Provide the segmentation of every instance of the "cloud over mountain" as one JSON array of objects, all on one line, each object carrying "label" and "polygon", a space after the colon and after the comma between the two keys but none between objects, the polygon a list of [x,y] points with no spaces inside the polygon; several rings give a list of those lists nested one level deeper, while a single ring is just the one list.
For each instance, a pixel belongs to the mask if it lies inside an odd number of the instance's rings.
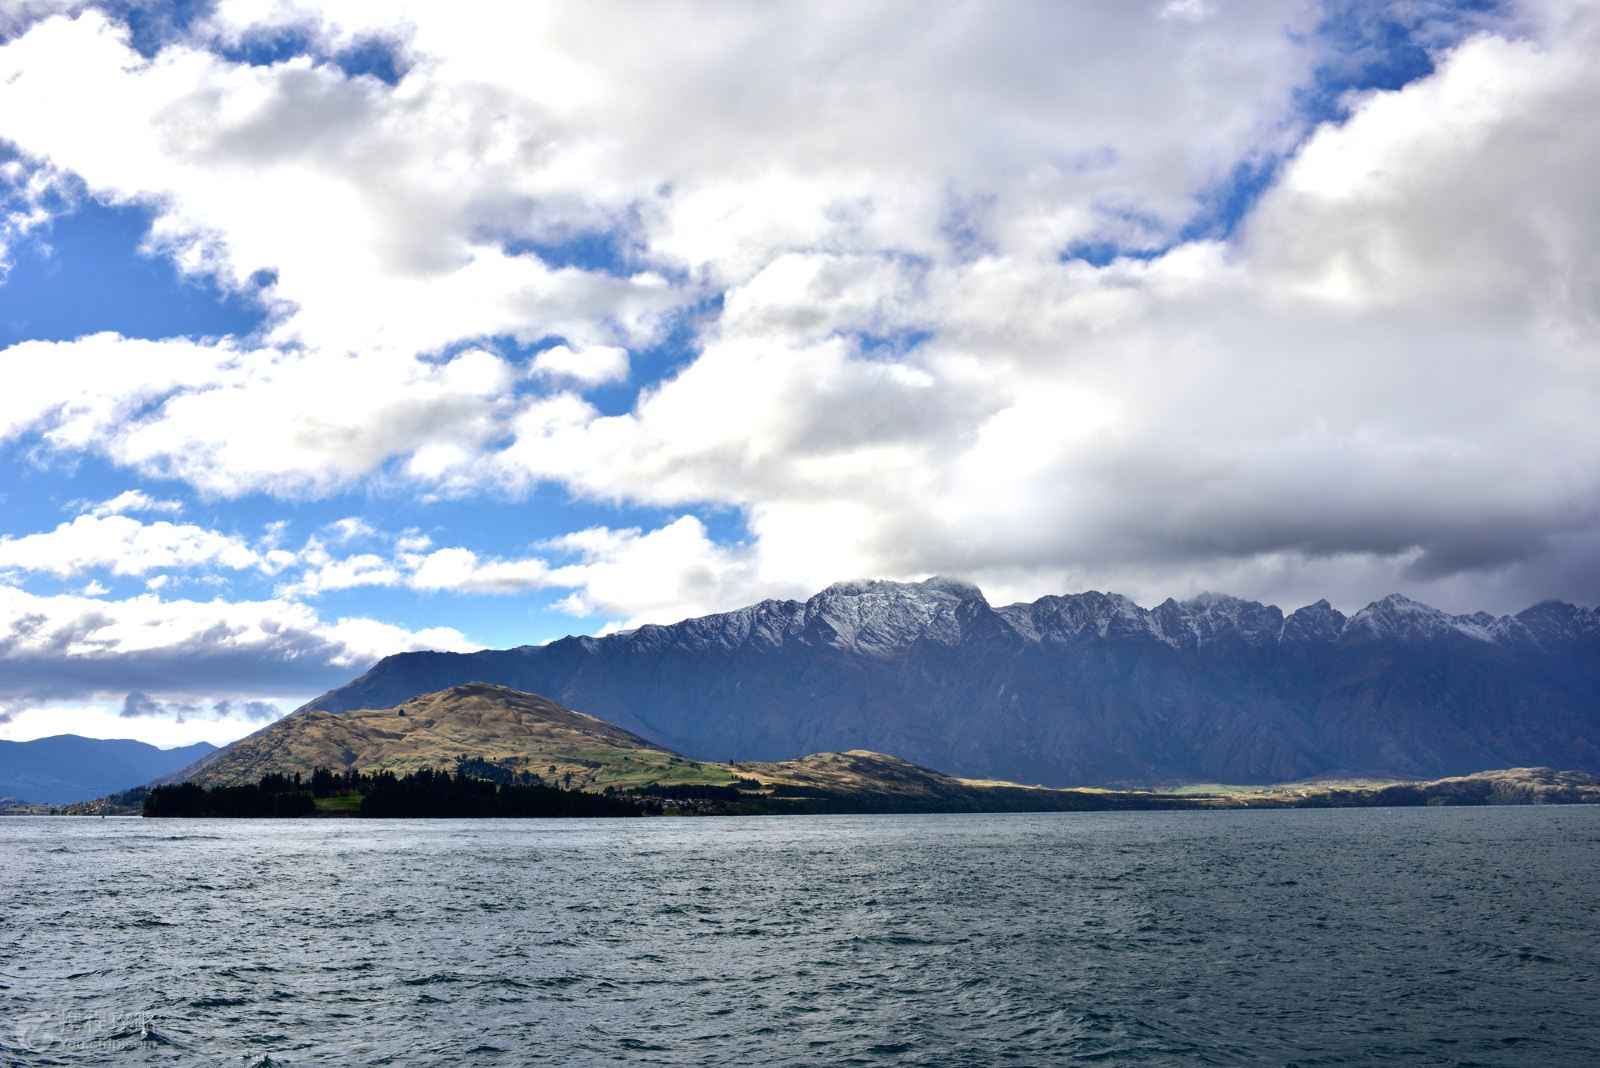
[{"label": "cloud over mountain", "polygon": [[48,702],[100,700],[115,695],[124,715],[151,715],[151,701],[238,702],[217,714],[260,714],[251,701],[295,696],[343,678],[380,656],[405,648],[472,648],[458,633],[445,627],[413,632],[371,619],[342,618],[329,622],[302,605],[279,601],[246,602],[165,600],[151,594],[116,600],[71,595],[39,596],[0,585],[0,710],[10,714]]},{"label": "cloud over mountain", "polygon": [[[1600,165],[1600,4],[1117,4],[633,5],[221,2],[185,15],[72,3],[14,6],[0,20],[0,258],[11,263],[90,203],[138,218],[140,256],[255,312],[254,329],[141,336],[104,326],[20,338],[0,351],[0,445],[32,467],[115,471],[116,485],[65,494],[105,505],[63,520],[33,507],[0,533],[0,565],[26,596],[61,596],[46,580],[184,569],[243,603],[338,603],[354,617],[412,619],[409,597],[540,597],[526,639],[559,632],[563,611],[598,625],[671,620],[859,576],[967,575],[1003,599],[1112,587],[1149,603],[1215,588],[1292,604],[1327,596],[1351,609],[1398,589],[1453,610],[1514,610],[1545,597],[1600,601],[1600,312],[1600,208],[1590,190]],[[301,551],[238,532],[306,515]],[[322,528],[370,505],[368,544]],[[461,517],[421,532],[407,508]]]}]

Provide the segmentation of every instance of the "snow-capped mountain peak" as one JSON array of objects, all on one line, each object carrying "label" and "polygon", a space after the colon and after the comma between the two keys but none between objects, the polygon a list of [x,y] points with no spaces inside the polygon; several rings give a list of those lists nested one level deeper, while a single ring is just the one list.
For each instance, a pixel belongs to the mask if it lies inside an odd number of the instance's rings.
[{"label": "snow-capped mountain peak", "polygon": [[974,604],[987,611],[988,606],[977,586],[937,576],[921,582],[899,582],[880,580],[836,583],[805,602],[806,622],[826,626],[836,634],[835,644],[870,652],[899,649],[921,638],[952,644],[960,640],[963,626],[957,614],[964,605]]},{"label": "snow-capped mountain peak", "polygon": [[1290,614],[1285,620],[1280,639],[1284,642],[1331,642],[1340,638],[1348,618],[1336,609],[1325,599],[1320,599],[1312,604],[1303,607]]},{"label": "snow-capped mountain peak", "polygon": [[663,626],[649,625],[594,641],[625,641],[637,648],[679,645],[695,648],[784,645],[792,641],[823,644],[877,656],[901,651],[922,640],[951,646],[973,637],[976,629],[1011,634],[1027,642],[1054,644],[1101,640],[1160,642],[1174,649],[1196,651],[1228,639],[1256,647],[1375,639],[1426,640],[1454,634],[1489,643],[1530,643],[1550,647],[1600,636],[1600,611],[1547,601],[1514,616],[1452,615],[1399,594],[1390,595],[1347,617],[1322,599],[1285,616],[1278,607],[1219,593],[1203,593],[1182,602],[1172,599],[1146,610],[1124,595],[1095,591],[1057,596],[992,608],[976,585],[940,576],[919,582],[875,580],[837,582],[804,601],[768,600],[744,608]]},{"label": "snow-capped mountain peak", "polygon": [[1248,643],[1259,644],[1276,641],[1283,627],[1283,617],[1279,608],[1222,594],[1204,593],[1182,603],[1169,599],[1152,611],[1162,637],[1170,644],[1178,647],[1191,648],[1214,641],[1226,634],[1236,634]]},{"label": "snow-capped mountain peak", "polygon": [[1486,613],[1467,616],[1452,615],[1399,594],[1392,594],[1365,607],[1346,622],[1343,633],[1349,635],[1365,634],[1377,637],[1407,639],[1429,638],[1453,631],[1484,642],[1496,642],[1501,634],[1500,621]]},{"label": "snow-capped mountain peak", "polygon": [[1554,646],[1575,640],[1600,638],[1600,608],[1585,608],[1560,601],[1548,600],[1534,605],[1503,622],[1510,624],[1506,629],[1515,631],[1540,645]]},{"label": "snow-capped mountain peak", "polygon": [[1074,640],[1086,637],[1155,637],[1156,631],[1148,613],[1129,598],[1119,594],[1090,591],[1078,594],[1046,596],[1034,602],[1023,602],[1002,607],[996,611],[1017,633],[1032,641],[1053,641]]}]

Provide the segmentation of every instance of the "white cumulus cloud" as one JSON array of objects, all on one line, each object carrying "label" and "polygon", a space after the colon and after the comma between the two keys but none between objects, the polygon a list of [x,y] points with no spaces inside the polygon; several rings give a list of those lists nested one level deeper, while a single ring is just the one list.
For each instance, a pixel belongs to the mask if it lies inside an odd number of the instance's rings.
[{"label": "white cumulus cloud", "polygon": [[173,499],[158,499],[141,490],[131,489],[105,500],[92,505],[86,509],[88,516],[102,517],[132,513],[158,513],[175,514],[183,510],[183,502]]},{"label": "white cumulus cloud", "polygon": [[626,349],[615,346],[593,346],[579,350],[574,350],[565,345],[558,345],[541,352],[533,359],[530,369],[534,375],[545,378],[572,381],[583,386],[594,386],[627,378],[629,367],[629,357]]},{"label": "white cumulus cloud", "polygon": [[321,688],[337,685],[385,655],[420,648],[464,650],[473,648],[459,632],[446,627],[412,631],[361,616],[324,620],[305,605],[282,600],[230,601],[165,600],[151,593],[119,600],[73,595],[39,595],[0,584],[0,702],[14,710],[20,703],[116,696],[120,702],[132,690],[162,699],[210,700],[237,695],[307,698]]},{"label": "white cumulus cloud", "polygon": [[[365,481],[421,496],[530,493],[547,482],[594,501],[666,508],[685,517],[659,530],[585,535],[520,559],[412,540],[402,552],[307,561],[301,592],[374,585],[478,592],[570,589],[569,608],[632,619],[726,606],[843,576],[965,574],[1005,597],[1096,585],[1156,598],[1210,586],[1284,601],[1359,601],[1399,588],[1456,608],[1518,608],[1539,596],[1600,597],[1600,389],[1594,174],[1600,171],[1600,10],[1593,2],[1519,6],[1514,24],[1478,15],[1464,40],[1428,36],[1438,69],[1400,89],[1350,96],[1347,113],[1312,130],[1296,102],[1328,55],[1317,4],[959,5],[496,5],[223,1],[202,25],[147,59],[103,13],[40,20],[0,48],[0,135],[21,150],[24,172],[72,174],[96,197],[153,211],[150,247],[232,288],[267,270],[270,320],[259,338],[28,342],[1,352],[0,435],[188,482],[209,496],[330,494]],[[365,38],[393,41],[406,72],[393,86],[308,55],[257,67],[228,61],[211,46],[291,25],[328,53]],[[1266,186],[1232,233],[1212,217],[1242,168]],[[689,338],[662,378],[642,379],[648,350],[681,325]],[[693,511],[731,508],[748,528],[733,545],[711,539]],[[634,379],[639,395],[626,411],[584,398],[583,388]],[[1097,266],[1065,253],[1083,243],[1129,254]],[[45,560],[44,542],[1,542],[24,559]]]},{"label": "white cumulus cloud", "polygon": [[103,568],[116,575],[142,575],[159,569],[211,567],[233,570],[258,569],[269,572],[281,566],[283,559],[259,552],[241,538],[189,524],[158,521],[148,524],[129,516],[84,514],[47,532],[0,537],[0,569],[45,572],[65,577]]}]

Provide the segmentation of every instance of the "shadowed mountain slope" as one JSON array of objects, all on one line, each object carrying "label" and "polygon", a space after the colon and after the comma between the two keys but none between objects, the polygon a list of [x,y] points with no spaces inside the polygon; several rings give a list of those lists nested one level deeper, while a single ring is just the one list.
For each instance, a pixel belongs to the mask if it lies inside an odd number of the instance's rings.
[{"label": "shadowed mountain slope", "polygon": [[481,776],[505,771],[534,773],[547,783],[591,791],[634,790],[687,803],[699,812],[972,812],[1351,805],[1595,803],[1600,800],[1600,783],[1585,773],[1519,768],[1429,782],[1319,782],[1263,787],[1210,787],[1183,794],[1076,789],[1056,790],[958,778],[889,755],[862,750],[819,753],[787,760],[724,765],[691,761],[597,719],[564,708],[538,696],[488,684],[470,683],[412,699],[397,708],[336,713],[314,712],[288,717],[174,777],[205,786],[246,785],[272,774],[309,776],[316,769],[403,772],[460,765]]},{"label": "shadowed mountain slope", "polygon": [[35,804],[56,805],[84,801],[133,787],[185,767],[216,748],[205,742],[168,750],[130,739],[92,739],[69,734],[22,742],[0,741],[0,797],[15,797]]},{"label": "shadowed mountain slope", "polygon": [[396,705],[415,696],[477,679],[544,694],[699,760],[772,761],[807,752],[873,750],[970,777],[1059,785],[1198,781],[1266,784],[1343,772],[1416,778],[1470,773],[1482,768],[1539,765],[1600,771],[1600,612],[1549,601],[1512,616],[1453,616],[1395,595],[1348,617],[1321,601],[1285,616],[1278,608],[1214,594],[1144,609],[1118,594],[1087,593],[995,608],[971,585],[935,578],[921,583],[838,583],[806,601],[768,601],[737,611],[601,637],[568,638],[542,646],[466,654],[408,653],[387,658],[356,680],[305,706],[331,712]]}]

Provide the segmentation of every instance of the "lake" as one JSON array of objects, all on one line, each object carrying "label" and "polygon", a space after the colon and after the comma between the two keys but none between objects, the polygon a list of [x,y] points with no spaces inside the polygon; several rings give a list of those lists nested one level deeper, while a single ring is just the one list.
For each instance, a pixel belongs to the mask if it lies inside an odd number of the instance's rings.
[{"label": "lake", "polygon": [[1073,814],[440,822],[0,818],[0,1062],[9,1065],[294,1065],[733,1064],[1536,1065],[1594,1063],[1600,1056],[1600,808],[1459,808]]}]

